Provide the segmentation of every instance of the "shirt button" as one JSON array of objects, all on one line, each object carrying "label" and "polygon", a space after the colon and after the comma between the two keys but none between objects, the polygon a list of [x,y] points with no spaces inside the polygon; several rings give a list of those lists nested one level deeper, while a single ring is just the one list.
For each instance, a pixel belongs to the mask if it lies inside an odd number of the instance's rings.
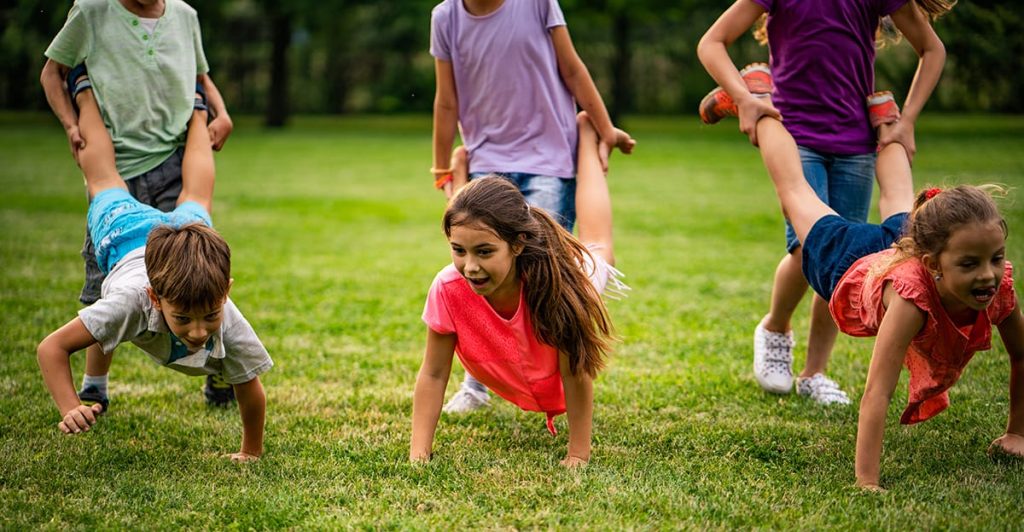
[{"label": "shirt button", "polygon": [[154,54],[154,50],[153,49],[149,49],[148,52],[148,54],[152,56]]},{"label": "shirt button", "polygon": [[149,39],[149,35],[147,34],[143,34],[142,37],[143,40],[147,40]]},{"label": "shirt button", "polygon": [[139,21],[137,19],[133,19],[132,21],[132,25],[134,26],[138,26],[139,25]]}]

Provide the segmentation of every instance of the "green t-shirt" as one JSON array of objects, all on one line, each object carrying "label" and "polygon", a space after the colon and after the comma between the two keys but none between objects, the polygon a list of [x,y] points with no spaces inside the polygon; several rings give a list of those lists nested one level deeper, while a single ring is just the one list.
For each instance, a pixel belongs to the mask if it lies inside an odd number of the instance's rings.
[{"label": "green t-shirt", "polygon": [[183,144],[193,106],[197,76],[208,72],[196,11],[181,0],[166,0],[165,10],[150,35],[139,17],[129,11],[117,0],[76,0],[69,13],[67,21],[45,52],[49,59],[69,67],[85,62],[100,110],[113,142],[118,170],[126,180],[157,167]]}]

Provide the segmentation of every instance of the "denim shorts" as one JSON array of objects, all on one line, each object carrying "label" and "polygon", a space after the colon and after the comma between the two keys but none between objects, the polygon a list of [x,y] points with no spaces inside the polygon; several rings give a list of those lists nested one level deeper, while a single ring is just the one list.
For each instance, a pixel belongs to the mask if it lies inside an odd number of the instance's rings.
[{"label": "denim shorts", "polygon": [[470,180],[489,175],[497,175],[507,179],[517,186],[529,205],[544,209],[561,225],[568,231],[572,232],[576,217],[575,204],[575,196],[576,182],[575,178],[564,178],[515,172],[476,172],[469,175]]},{"label": "denim shorts", "polygon": [[101,191],[91,201],[87,217],[89,232],[95,245],[97,264],[105,276],[127,253],[145,246],[150,230],[160,225],[182,226],[189,223],[198,222],[212,227],[211,219],[205,209],[196,202],[186,202],[179,205],[173,211],[166,213],[144,204],[132,197],[127,190],[116,188]]},{"label": "denim shorts", "polygon": [[[126,180],[129,193],[141,202],[165,212],[174,210],[182,188],[181,168],[183,157],[183,147],[179,149],[157,167],[147,172]],[[85,282],[80,295],[80,301],[84,304],[91,304],[100,298],[102,284],[106,275],[98,266],[92,241],[87,227],[81,254],[85,263]]]},{"label": "denim shorts", "polygon": [[841,278],[856,261],[863,257],[886,249],[902,236],[909,213],[898,213],[888,218],[880,225],[854,222],[835,215],[827,215],[818,220],[808,233],[803,250],[802,270],[811,287],[823,298],[828,301]]},{"label": "denim shorts", "polygon": [[[871,203],[875,173],[876,153],[852,155],[834,155],[799,146],[799,150],[804,176],[818,197],[842,217],[855,222],[866,222]],[[792,225],[786,221],[786,240],[787,252],[792,253],[800,244]]]}]

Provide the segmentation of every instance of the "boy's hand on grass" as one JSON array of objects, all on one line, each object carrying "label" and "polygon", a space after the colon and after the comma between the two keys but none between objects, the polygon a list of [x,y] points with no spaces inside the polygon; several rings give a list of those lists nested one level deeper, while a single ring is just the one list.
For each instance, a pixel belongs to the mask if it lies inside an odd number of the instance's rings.
[{"label": "boy's hand on grass", "polygon": [[213,119],[208,125],[208,130],[211,141],[212,149],[216,151],[220,151],[233,129],[233,123],[229,116],[225,115],[220,115]]},{"label": "boy's hand on grass", "polygon": [[84,405],[79,405],[66,412],[63,419],[58,425],[61,431],[67,434],[75,434],[87,431],[97,422],[99,416],[102,412],[103,405],[95,404],[90,406]]},{"label": "boy's hand on grass", "polygon": [[993,457],[1002,454],[1024,459],[1024,436],[1011,433],[1006,433],[995,440],[994,440],[988,449],[988,456]]},{"label": "boy's hand on grass", "polygon": [[259,456],[239,451],[241,452],[232,453],[224,456],[227,458],[236,463],[246,463],[258,461],[260,458]]},{"label": "boy's hand on grass", "polygon": [[570,455],[560,461],[560,465],[568,469],[576,469],[584,467],[588,464],[588,460],[574,456]]}]

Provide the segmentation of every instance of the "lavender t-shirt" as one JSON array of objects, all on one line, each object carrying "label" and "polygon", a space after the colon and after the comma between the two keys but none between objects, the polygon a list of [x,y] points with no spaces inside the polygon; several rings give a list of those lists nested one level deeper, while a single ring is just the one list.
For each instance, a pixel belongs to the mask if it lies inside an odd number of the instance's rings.
[{"label": "lavender t-shirt", "polygon": [[549,32],[551,28],[566,24],[557,0],[507,0],[491,14],[475,17],[465,9],[462,0],[445,0],[432,11],[430,54],[439,60],[451,62],[454,73],[462,138],[468,151],[470,172],[519,172],[569,178],[574,177],[577,135],[575,101],[560,76],[553,44]]},{"label": "lavender t-shirt", "polygon": [[767,24],[771,68],[775,85],[772,101],[782,114],[785,126],[799,145],[828,153],[844,155],[868,153],[875,151],[876,139],[868,120],[865,98],[874,91],[875,36],[880,17],[889,15],[904,5],[907,0],[753,0],[769,13]]}]

